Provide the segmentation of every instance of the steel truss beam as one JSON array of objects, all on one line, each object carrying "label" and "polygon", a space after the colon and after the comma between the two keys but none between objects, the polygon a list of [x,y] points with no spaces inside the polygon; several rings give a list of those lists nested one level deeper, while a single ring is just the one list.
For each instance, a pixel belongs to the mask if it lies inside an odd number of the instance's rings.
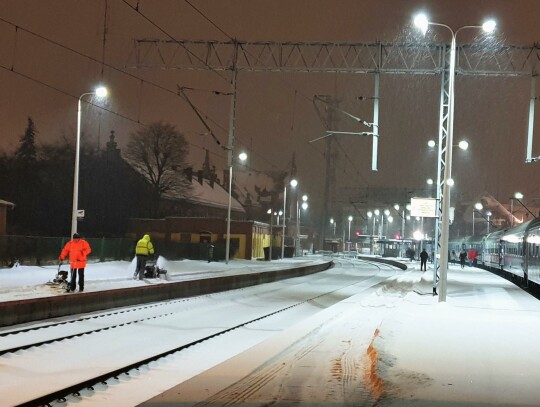
[{"label": "steel truss beam", "polygon": [[[217,41],[165,40],[155,40],[143,39],[134,41],[134,47],[126,66],[134,68],[151,68],[201,70],[231,70],[234,65],[240,71],[332,72],[349,73],[438,74],[444,69],[445,45],[431,44],[336,43],[324,42],[257,42],[235,41],[221,42]],[[456,73],[464,75],[497,76],[530,76],[536,74],[540,65],[540,44],[535,44],[529,47],[491,45],[462,45],[457,48]]]},{"label": "steel truss beam", "polygon": [[[437,178],[437,212],[435,238],[436,253],[440,252],[443,179],[448,150],[453,147],[446,144],[449,127],[449,82],[448,71],[450,51],[448,45],[426,44],[409,44],[302,42],[256,42],[234,41],[225,42],[211,41],[189,41],[135,40],[134,49],[126,66],[134,68],[151,68],[197,70],[272,72],[319,72],[361,74],[425,74],[441,74],[441,84]],[[540,65],[540,44],[535,44],[530,47],[508,46],[483,44],[459,45],[456,50],[456,75],[484,76],[533,77],[531,102],[534,116],[534,84]],[[440,262],[434,259],[433,294],[436,294],[437,279]],[[532,147],[532,130],[529,130],[528,160]]]}]

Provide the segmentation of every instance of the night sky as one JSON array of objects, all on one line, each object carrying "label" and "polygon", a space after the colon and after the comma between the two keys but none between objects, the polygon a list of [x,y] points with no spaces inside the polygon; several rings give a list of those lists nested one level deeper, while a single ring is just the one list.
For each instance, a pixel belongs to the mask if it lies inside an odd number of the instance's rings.
[{"label": "night sky", "polygon": [[[231,98],[211,91],[230,92],[228,73],[128,69],[133,39],[168,39],[165,33],[177,39],[207,40],[330,41],[370,43],[375,41],[405,43],[419,39],[411,27],[412,15],[423,9],[433,20],[455,28],[482,23],[487,16],[497,19],[496,41],[502,44],[530,46],[540,40],[540,0],[501,1],[311,0],[264,1],[252,0],[213,1],[153,0],[0,0],[0,85],[0,148],[13,151],[31,116],[38,130],[38,142],[75,137],[77,96],[92,90],[97,83],[105,83],[111,92],[106,111],[85,107],[82,120],[84,137],[95,144],[104,145],[113,129],[121,147],[140,125],[159,120],[174,123],[190,142],[190,161],[196,168],[201,166],[205,148],[219,171],[226,168],[226,154],[208,134],[184,100],[176,95],[177,85],[197,89],[188,94],[206,118],[222,145],[227,144]],[[308,143],[325,132],[311,101],[314,95],[330,95],[341,100],[343,109],[372,120],[373,103],[356,99],[373,95],[373,75],[273,73],[241,73],[238,78],[237,151],[244,149],[250,154],[250,165],[254,171],[285,171],[289,169],[294,151],[301,190],[309,194],[314,208],[320,208],[325,178],[324,143]],[[467,139],[471,148],[464,154],[454,153],[455,195],[469,201],[485,190],[504,204],[516,189],[526,194],[525,201],[540,197],[539,185],[540,163],[525,164],[530,78],[457,78],[454,140]],[[380,91],[379,172],[371,172],[371,140],[366,138],[341,137],[337,165],[338,193],[346,202],[356,188],[377,187],[424,188],[426,178],[436,178],[436,155],[427,150],[427,140],[437,137],[440,81],[437,76],[382,75]],[[438,43],[449,43],[451,35],[443,30],[430,28],[426,39]],[[537,105],[534,156],[540,155],[540,109]],[[458,43],[471,43],[478,32],[460,32]],[[351,127],[344,116],[339,126]],[[108,67],[128,71],[129,76]],[[161,89],[146,82],[159,84]]]}]

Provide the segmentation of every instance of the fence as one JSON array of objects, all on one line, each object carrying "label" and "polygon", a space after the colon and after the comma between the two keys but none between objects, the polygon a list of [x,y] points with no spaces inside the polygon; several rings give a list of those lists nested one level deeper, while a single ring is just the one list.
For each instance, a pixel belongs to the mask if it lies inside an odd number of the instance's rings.
[{"label": "fence", "polygon": [[[58,261],[58,257],[68,238],[64,237],[49,237],[2,235],[0,239],[0,267],[11,266],[15,261],[27,265],[39,265],[54,264]],[[118,260],[130,261],[134,256],[134,251],[137,240],[125,238],[86,238],[92,248],[92,252],[88,258],[89,262],[98,262]],[[153,240],[156,253],[170,260],[188,259],[197,260],[208,260],[209,248],[206,243],[184,243],[168,241]],[[213,243],[213,256],[212,260],[216,261],[225,259],[225,241],[218,241]],[[234,253],[230,253],[232,258]]]}]

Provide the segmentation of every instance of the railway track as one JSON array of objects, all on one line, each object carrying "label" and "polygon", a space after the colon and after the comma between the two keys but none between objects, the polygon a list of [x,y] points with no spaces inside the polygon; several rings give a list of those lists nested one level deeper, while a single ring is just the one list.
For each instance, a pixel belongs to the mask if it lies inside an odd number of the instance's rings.
[{"label": "railway track", "polygon": [[[107,342],[110,338],[137,335],[149,328],[165,330],[178,329],[170,327],[185,326],[187,320],[200,311],[200,315],[214,312],[218,309],[231,318],[223,324],[223,315],[210,322],[211,327],[195,327],[196,334],[179,341],[172,341],[145,355],[139,354],[113,366],[106,366],[102,369],[89,369],[88,374],[80,375],[71,382],[50,387],[40,395],[34,394],[14,400],[17,405],[51,405],[65,402],[69,398],[79,399],[81,392],[90,393],[98,386],[118,381],[118,377],[140,374],[141,370],[146,371],[152,362],[173,355],[200,344],[210,344],[216,338],[291,312],[296,309],[310,309],[314,313],[339,301],[345,296],[367,290],[372,290],[396,272],[395,267],[366,261],[335,259],[336,267],[318,274],[234,291],[160,303],[101,313],[94,315],[1,331],[3,347],[0,351],[1,358],[15,359],[29,355],[41,355],[49,349],[67,345],[75,356],[65,356],[84,364],[84,359],[76,349],[80,349],[87,342]],[[368,268],[373,271],[359,277],[356,271],[361,268]],[[7,346],[3,344],[6,339],[13,344]],[[102,353],[98,358],[107,358],[107,353]],[[232,316],[241,315],[241,319]]]}]

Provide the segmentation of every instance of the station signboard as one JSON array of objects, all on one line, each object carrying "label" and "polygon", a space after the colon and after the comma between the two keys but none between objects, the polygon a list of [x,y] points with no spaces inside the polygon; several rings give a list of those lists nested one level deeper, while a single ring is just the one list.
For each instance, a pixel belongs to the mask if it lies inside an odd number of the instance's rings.
[{"label": "station signboard", "polygon": [[420,217],[437,217],[437,198],[424,198],[416,197],[411,199],[411,216]]}]

